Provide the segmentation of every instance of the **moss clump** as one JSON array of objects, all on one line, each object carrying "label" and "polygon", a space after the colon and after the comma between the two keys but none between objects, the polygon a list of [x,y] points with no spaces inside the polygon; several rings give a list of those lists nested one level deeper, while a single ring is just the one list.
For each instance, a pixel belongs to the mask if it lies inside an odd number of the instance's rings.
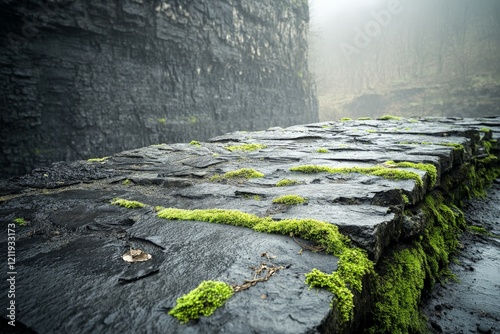
[{"label": "moss clump", "polygon": [[198,141],[193,140],[193,141],[190,142],[189,145],[200,147],[201,147],[201,143]]},{"label": "moss clump", "polygon": [[271,201],[275,204],[295,205],[297,205],[302,204],[306,202],[306,199],[300,196],[296,195],[286,195],[275,198]]},{"label": "moss clump", "polygon": [[394,116],[390,115],[384,115],[376,119],[381,120],[401,120],[401,117]]},{"label": "moss clump", "polygon": [[328,149],[324,148],[319,148],[315,151],[318,153],[328,153],[329,151]]},{"label": "moss clump", "polygon": [[276,183],[277,188],[278,187],[291,186],[300,184],[300,181],[289,179],[283,179]]},{"label": "moss clump", "polygon": [[461,151],[465,150],[464,146],[462,144],[454,143],[448,142],[450,143],[438,143],[437,145],[443,146],[452,147],[455,149],[453,150]]},{"label": "moss clump", "polygon": [[193,319],[197,319],[201,316],[210,316],[216,309],[224,304],[234,293],[232,288],[227,283],[214,281],[203,281],[199,286],[187,294],[177,299],[175,307],[169,311],[169,314],[175,317],[183,323],[185,323]]},{"label": "moss clump", "polygon": [[147,205],[140,202],[127,200],[125,199],[116,198],[112,200],[111,204],[120,206],[131,209],[140,208],[142,208],[146,206]]},{"label": "moss clump", "polygon": [[131,184],[133,182],[129,179],[125,179],[122,183],[122,185],[127,186]]},{"label": "moss clump", "polygon": [[410,202],[408,196],[406,194],[402,194],[402,198],[404,203],[406,204],[410,204],[408,203]]},{"label": "moss clump", "polygon": [[344,117],[345,118],[341,118],[340,121],[343,122],[352,121],[352,118]]},{"label": "moss clump", "polygon": [[438,193],[426,197],[422,209],[427,226],[420,241],[415,241],[407,247],[394,253],[383,264],[383,274],[380,278],[374,315],[375,326],[370,329],[369,333],[418,333],[425,332],[425,322],[419,312],[419,304],[421,297],[421,292],[425,287],[430,288],[440,276],[443,269],[447,268],[449,261],[449,254],[455,250],[458,245],[458,239],[460,232],[465,226],[465,219],[462,212],[454,206],[445,206],[443,197]]},{"label": "moss clump", "polygon": [[467,226],[467,230],[468,230],[476,234],[487,235],[489,236],[492,235],[491,233],[487,231],[484,227],[474,226],[470,225],[472,226]]},{"label": "moss clump", "polygon": [[344,323],[352,319],[354,306],[353,301],[353,294],[351,290],[354,289],[361,293],[362,289],[362,280],[363,276],[369,273],[374,273],[373,264],[368,258],[365,252],[359,249],[353,248],[345,248],[339,258],[338,266],[338,270],[331,274],[327,274],[315,269],[306,275],[306,283],[311,287],[325,288],[336,296],[332,302],[338,308],[340,316],[340,323]]},{"label": "moss clump", "polygon": [[226,178],[244,178],[248,179],[253,178],[261,178],[265,176],[263,173],[257,171],[257,170],[249,168],[244,168],[228,172],[221,177]]},{"label": "moss clump", "polygon": [[487,133],[491,131],[491,129],[486,127],[482,127],[479,131],[485,133]]},{"label": "moss clump", "polygon": [[393,161],[387,161],[386,164],[396,166],[396,167],[409,168],[418,169],[426,172],[428,176],[430,181],[429,184],[432,189],[435,185],[437,178],[437,170],[435,166],[431,164],[418,163],[406,162],[400,162],[396,163]]},{"label": "moss clump", "polygon": [[370,328],[369,333],[396,333],[400,334],[407,333],[425,333],[425,322],[419,311],[419,304],[424,283],[426,276],[426,256],[421,245],[417,243],[414,247],[405,249],[394,253],[392,257],[385,262],[385,270],[384,274],[381,278],[381,285],[377,290],[378,300],[375,306],[374,318],[376,326]]},{"label": "moss clump", "polygon": [[15,218],[14,221],[16,223],[21,226],[23,226],[27,225],[27,223],[25,219],[21,217],[17,217],[19,218]]},{"label": "moss clump", "polygon": [[363,250],[351,247],[350,240],[339,232],[337,226],[324,222],[311,219],[287,219],[275,221],[270,218],[261,218],[254,215],[235,210],[210,209],[206,210],[184,210],[172,208],[160,210],[158,217],[171,220],[186,220],[201,221],[247,227],[259,232],[292,235],[307,240],[315,242],[329,253],[339,257],[338,267],[337,271],[331,274],[325,274],[314,268],[306,277],[306,283],[313,287],[319,287],[326,288],[335,294],[333,305],[338,308],[341,324],[352,319],[353,309],[353,295],[350,289],[362,290],[362,278],[365,274],[374,273],[373,264]]},{"label": "moss clump", "polygon": [[158,217],[161,218],[171,220],[178,220],[199,221],[245,227],[252,228],[256,225],[262,222],[262,219],[257,216],[236,210],[209,209],[203,210],[187,210],[172,208],[167,208],[158,212]]},{"label": "moss clump", "polygon": [[363,121],[368,120],[372,120],[372,118],[370,117],[360,117],[356,120]]},{"label": "moss clump", "polygon": [[296,171],[308,174],[326,172],[332,174],[338,174],[357,173],[378,176],[388,179],[401,180],[413,179],[416,182],[417,186],[422,187],[423,182],[419,175],[414,172],[401,170],[393,168],[379,167],[381,166],[371,167],[349,167],[337,168],[325,166],[309,165],[299,166],[290,168],[291,171]]},{"label": "moss clump", "polygon": [[105,156],[107,157],[97,158],[91,158],[86,161],[91,162],[102,162],[100,163],[107,161],[105,160],[109,159],[109,156]]},{"label": "moss clump", "polygon": [[237,151],[254,151],[262,149],[267,148],[267,146],[262,144],[243,144],[241,145],[229,146],[225,146],[224,148],[232,152]]}]

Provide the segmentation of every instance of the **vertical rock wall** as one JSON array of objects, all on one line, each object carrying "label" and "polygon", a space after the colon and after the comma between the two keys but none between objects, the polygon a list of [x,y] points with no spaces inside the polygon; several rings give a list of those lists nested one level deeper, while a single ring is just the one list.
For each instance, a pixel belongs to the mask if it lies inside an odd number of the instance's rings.
[{"label": "vertical rock wall", "polygon": [[163,142],[181,142],[206,139],[212,136],[239,129],[257,130],[272,127],[317,121],[317,104],[307,65],[307,42],[308,8],[306,0],[164,0],[160,1],[130,0],[98,1],[73,0],[45,1],[40,0],[18,1],[0,1],[0,177],[21,174],[54,161],[82,159],[107,155],[116,152]]}]

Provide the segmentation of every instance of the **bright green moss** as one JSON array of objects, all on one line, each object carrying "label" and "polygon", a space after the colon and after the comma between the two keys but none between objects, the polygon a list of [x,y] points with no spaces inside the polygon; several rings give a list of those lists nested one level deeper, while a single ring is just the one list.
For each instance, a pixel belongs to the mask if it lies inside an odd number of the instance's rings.
[{"label": "bright green moss", "polygon": [[370,117],[359,117],[357,120],[359,121],[372,120],[372,118]]},{"label": "bright green moss", "polygon": [[306,283],[311,287],[324,288],[331,292],[335,296],[331,304],[338,309],[340,317],[340,324],[345,323],[352,319],[354,308],[352,289],[362,292],[362,278],[369,273],[374,274],[373,264],[368,258],[364,251],[356,248],[347,248],[346,246],[339,257],[338,269],[331,274],[327,274],[315,269],[306,275]]},{"label": "bright green moss", "polygon": [[423,186],[423,182],[419,175],[418,174],[414,172],[395,169],[390,168],[390,169],[385,168],[383,169],[379,169],[368,174],[376,176],[379,176],[387,179],[400,180],[406,180],[413,179],[418,187],[422,187]]},{"label": "bright green moss", "polygon": [[475,226],[469,225],[471,226],[467,226],[467,230],[468,230],[474,233],[484,235],[491,235],[491,233],[487,231],[484,227]]},{"label": "bright green moss", "polygon": [[105,162],[108,158],[109,160],[109,156],[105,157],[99,158],[93,158],[86,160],[89,162]]},{"label": "bright green moss", "polygon": [[265,176],[263,173],[259,172],[254,169],[248,168],[243,168],[238,170],[232,171],[226,173],[221,177],[228,178],[245,178],[249,179],[250,178],[261,178]]},{"label": "bright green moss", "polygon": [[166,123],[166,118],[158,118],[158,122],[161,124],[165,125]]},{"label": "bright green moss", "polygon": [[343,117],[345,118],[341,118],[340,121],[343,122],[352,121],[352,119],[347,117]]},{"label": "bright green moss", "polygon": [[125,179],[122,183],[122,185],[126,186],[131,184],[133,182],[129,179]]},{"label": "bright green moss", "polygon": [[464,146],[461,144],[455,143],[451,143],[451,142],[449,143],[437,143],[437,145],[444,146],[453,147],[455,151],[456,150],[461,151],[465,150]]},{"label": "bright green moss", "polygon": [[315,151],[318,153],[328,153],[329,151],[328,149],[324,148],[319,148]]},{"label": "bright green moss", "polygon": [[198,141],[192,140],[194,141],[192,141],[189,143],[190,145],[200,147],[201,145],[202,144]]},{"label": "bright green moss", "polygon": [[491,130],[491,129],[486,127],[482,127],[479,131],[486,133],[490,132]]},{"label": "bright green moss", "polygon": [[137,201],[131,201],[124,199],[116,198],[112,200],[111,204],[120,206],[131,209],[140,208],[142,208],[146,206],[147,205]]},{"label": "bright green moss", "polygon": [[396,166],[396,167],[409,168],[418,169],[426,172],[429,178],[430,182],[430,188],[434,188],[437,178],[437,171],[436,167],[432,164],[417,163],[407,162],[400,162],[396,163],[393,161],[387,161],[386,164]]},{"label": "bright green moss", "polygon": [[380,281],[380,286],[377,291],[378,299],[375,306],[374,319],[376,325],[369,329],[369,333],[393,333],[397,334],[412,333],[422,333],[426,332],[425,321],[419,311],[419,304],[421,297],[421,292],[424,287],[426,272],[425,268],[426,264],[426,256],[421,246],[417,242],[414,247],[395,252],[392,257],[385,262],[385,271]]},{"label": "bright green moss", "polygon": [[410,202],[408,196],[406,194],[402,194],[402,198],[404,203],[406,204],[410,204],[408,203]]},{"label": "bright green moss", "polygon": [[27,223],[25,219],[21,217],[17,217],[19,218],[15,218],[14,221],[16,223],[21,226],[25,226]]},{"label": "bright green moss", "polygon": [[232,152],[237,151],[254,151],[266,148],[268,146],[261,144],[244,144],[240,145],[230,146],[225,146],[224,148]]},{"label": "bright green moss", "polygon": [[193,319],[197,319],[201,316],[210,316],[216,309],[224,304],[234,293],[232,287],[226,283],[214,281],[203,281],[199,286],[187,294],[177,298],[176,305],[169,313],[183,323],[185,323]]},{"label": "bright green moss", "polygon": [[376,119],[381,120],[401,120],[401,117],[394,116],[390,115],[384,115]]},{"label": "bright green moss", "polygon": [[483,143],[482,141],[483,146],[488,154],[490,154],[491,148],[492,150],[493,145],[492,143],[488,141],[484,141]]},{"label": "bright green moss", "polygon": [[396,169],[397,168],[389,168],[377,166],[375,167],[349,167],[337,168],[325,166],[309,165],[299,166],[290,168],[291,171],[296,171],[308,174],[318,173],[325,172],[332,174],[336,174],[357,173],[378,176],[388,179],[401,180],[413,179],[416,183],[420,188],[423,184],[422,180],[418,174],[414,172]]},{"label": "bright green moss", "polygon": [[458,245],[458,239],[460,232],[465,226],[465,219],[463,214],[457,207],[445,205],[443,197],[438,193],[426,197],[422,209],[427,226],[419,241],[412,242],[407,248],[394,252],[383,264],[383,274],[380,279],[376,295],[377,300],[374,315],[375,326],[370,329],[369,333],[426,333],[425,321],[419,311],[419,305],[421,298],[421,292],[425,287],[430,288],[440,276],[442,272],[449,265],[449,254],[455,250]]},{"label": "bright green moss", "polygon": [[302,204],[306,202],[306,199],[300,196],[296,195],[286,195],[275,198],[271,201],[275,204],[295,205],[297,205]]},{"label": "bright green moss", "polygon": [[288,179],[283,179],[276,183],[277,188],[278,187],[291,186],[300,184],[300,182],[296,180]]},{"label": "bright green moss", "polygon": [[222,179],[241,178],[245,179],[256,178],[261,178],[265,176],[263,173],[259,172],[254,169],[248,168],[244,168],[237,170],[228,172],[222,175],[217,174],[212,176],[209,180],[212,182],[214,182],[218,181]]},{"label": "bright green moss", "polygon": [[172,208],[167,208],[158,212],[158,217],[163,219],[174,220],[200,221],[220,224],[224,224],[252,228],[261,222],[263,218],[237,210],[210,209],[202,210],[187,210]]},{"label": "bright green moss", "polygon": [[327,274],[314,268],[311,272],[306,274],[306,282],[310,287],[323,288],[335,295],[334,299],[332,301],[332,307],[337,307],[340,315],[340,323],[344,323],[349,321],[352,318],[354,306],[353,299],[353,294],[347,287],[345,281],[343,281],[338,272],[334,272],[331,274]]}]

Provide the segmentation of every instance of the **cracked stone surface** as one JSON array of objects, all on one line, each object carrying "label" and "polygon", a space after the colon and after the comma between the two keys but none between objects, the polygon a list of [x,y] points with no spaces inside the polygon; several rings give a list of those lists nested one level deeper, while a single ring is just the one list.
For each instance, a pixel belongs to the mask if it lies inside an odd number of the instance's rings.
[{"label": "cracked stone surface", "polygon": [[[198,146],[185,143],[155,145],[116,154],[101,162],[76,161],[56,164],[21,177],[0,181],[0,218],[4,224],[22,216],[27,222],[27,226],[16,226],[17,322],[39,333],[64,332],[105,333],[134,332],[204,333],[211,332],[246,333],[250,332],[309,333],[331,331],[331,294],[323,290],[311,290],[304,284],[304,274],[316,268],[326,272],[336,271],[337,257],[303,249],[304,241],[288,236],[259,233],[245,228],[199,222],[169,221],[157,217],[154,206],[188,209],[234,209],[277,220],[288,218],[311,218],[334,224],[376,262],[383,258],[384,250],[420,232],[422,222],[402,219],[402,209],[417,205],[431,189],[425,171],[408,168],[397,168],[415,172],[423,178],[425,187],[420,187],[412,180],[390,180],[375,176],[359,174],[305,174],[289,171],[293,166],[316,165],[334,167],[365,167],[382,166],[387,160],[432,163],[438,170],[436,188],[440,187],[441,176],[484,154],[477,146],[481,141],[500,137],[500,117],[480,119],[452,119],[378,120],[318,123],[256,132],[236,132],[214,138]],[[175,305],[177,298],[193,289],[203,280],[217,280],[236,285],[255,277],[252,268],[264,263],[283,267],[267,281],[236,294],[211,316],[183,325],[166,312]],[[210,180],[214,176],[241,168],[252,168],[264,174],[263,178]],[[131,248],[138,248],[152,255],[150,262],[126,263],[120,257]],[[292,206],[272,203],[273,198],[290,194],[299,195],[308,200],[304,204]],[[110,205],[113,198],[122,198],[147,204],[145,208],[131,209]],[[230,151],[224,146],[260,143],[267,147],[254,151]],[[292,178],[298,184],[276,188],[276,182]],[[1,247],[6,249],[7,236],[1,234]],[[463,144],[463,151],[445,144]],[[356,305],[357,312],[364,312],[363,305]],[[319,148],[327,149],[327,153],[318,153]]]}]

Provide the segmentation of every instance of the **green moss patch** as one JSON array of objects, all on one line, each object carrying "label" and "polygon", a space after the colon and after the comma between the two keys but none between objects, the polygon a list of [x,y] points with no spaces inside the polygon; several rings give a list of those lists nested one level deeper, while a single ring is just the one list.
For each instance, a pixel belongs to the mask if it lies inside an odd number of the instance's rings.
[{"label": "green moss patch", "polygon": [[341,118],[340,121],[343,122],[352,121],[352,118],[344,117],[345,118]]},{"label": "green moss patch", "polygon": [[255,144],[246,144],[231,146],[225,146],[224,148],[232,152],[237,151],[254,151],[262,149],[267,148],[267,146],[262,144],[257,144],[253,143]]},{"label": "green moss patch", "polygon": [[300,181],[289,179],[283,179],[276,183],[276,186],[279,187],[291,186],[300,184]]},{"label": "green moss patch", "polygon": [[387,161],[386,164],[388,165],[392,165],[396,167],[409,168],[418,169],[426,172],[429,178],[430,182],[430,188],[434,188],[437,178],[437,170],[435,166],[431,164],[418,163],[406,162],[400,162],[396,163],[393,161]]},{"label": "green moss patch", "polygon": [[400,117],[389,115],[384,115],[376,119],[379,120],[401,120],[402,117]]},{"label": "green moss patch", "polygon": [[173,309],[169,311],[169,314],[177,318],[183,323],[185,323],[193,319],[197,319],[201,316],[210,316],[216,309],[224,304],[234,294],[232,287],[227,284],[227,283],[215,281],[203,281],[199,286],[187,294],[177,299],[176,305]]},{"label": "green moss patch", "polygon": [[324,148],[319,148],[315,151],[318,153],[328,153],[329,151],[328,149]]},{"label": "green moss patch", "polygon": [[380,277],[374,316],[375,325],[370,329],[369,333],[426,333],[425,321],[419,311],[419,305],[424,287],[430,288],[446,269],[449,263],[449,256],[457,247],[459,234],[465,227],[465,219],[462,212],[455,206],[446,206],[443,197],[438,193],[426,197],[422,209],[427,226],[420,241],[415,241],[403,249],[396,251],[384,261],[383,272]]},{"label": "green moss patch", "polygon": [[357,120],[359,121],[372,120],[372,118],[370,117],[359,117]]},{"label": "green moss patch", "polygon": [[227,179],[234,178],[242,178],[246,179],[255,178],[261,178],[265,176],[264,174],[254,169],[248,168],[243,168],[237,170],[228,172],[222,175],[216,175],[210,178],[211,181],[216,181],[219,179],[223,178]]},{"label": "green moss patch", "polygon": [[307,201],[306,199],[300,196],[296,195],[286,195],[274,198],[272,202],[275,204],[295,205],[303,204]]},{"label": "green moss patch", "polygon": [[345,323],[352,319],[354,309],[352,289],[362,292],[362,278],[367,274],[374,273],[373,264],[368,258],[365,252],[359,249],[353,248],[345,248],[339,257],[338,268],[334,273],[327,274],[315,269],[306,275],[306,283],[311,287],[325,288],[336,296],[332,301],[333,306],[337,307],[340,316],[339,323]]},{"label": "green moss patch", "polygon": [[147,205],[140,202],[127,200],[125,199],[116,198],[112,200],[111,204],[124,207],[129,209],[142,208],[146,206]]},{"label": "green moss patch", "polygon": [[14,221],[16,223],[21,226],[23,226],[27,225],[27,221],[23,218],[21,217],[17,217],[19,218],[15,218]]},{"label": "green moss patch", "polygon": [[372,167],[346,167],[338,168],[325,166],[309,165],[299,166],[290,168],[291,171],[296,171],[308,174],[326,172],[332,174],[340,174],[355,173],[366,174],[375,176],[379,176],[387,179],[402,180],[413,179],[419,187],[423,187],[423,182],[421,178],[417,173],[410,171],[402,170],[394,168],[390,168],[378,166]]},{"label": "green moss patch", "polygon": [[204,210],[187,210],[172,208],[166,208],[158,212],[158,217],[161,218],[171,220],[177,220],[200,221],[220,224],[224,224],[252,228],[263,220],[260,217],[240,211],[236,210],[208,209]]},{"label": "green moss patch", "polygon": [[201,147],[201,143],[198,141],[193,140],[193,142],[192,140],[189,144],[193,146]]}]

